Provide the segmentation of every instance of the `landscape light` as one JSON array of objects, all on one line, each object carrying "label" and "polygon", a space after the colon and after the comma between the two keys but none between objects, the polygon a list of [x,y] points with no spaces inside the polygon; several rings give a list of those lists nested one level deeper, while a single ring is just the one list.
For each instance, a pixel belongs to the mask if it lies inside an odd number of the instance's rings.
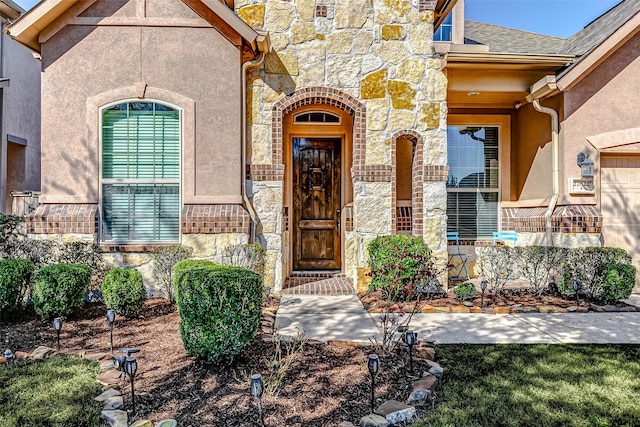
[{"label": "landscape light", "polygon": [[57,350],[59,353],[60,349],[60,334],[62,327],[63,322],[61,317],[57,317],[53,319],[53,327],[56,332],[57,338]]},{"label": "landscape light", "polygon": [[417,334],[410,330],[407,330],[402,336],[402,340],[409,355],[409,362],[410,372],[413,372],[412,365],[412,349],[416,342],[417,338]]},{"label": "landscape light", "polygon": [[572,285],[575,292],[576,300],[577,305],[580,305],[580,303],[578,291],[580,287],[580,286],[578,282],[574,280]]},{"label": "landscape light", "polygon": [[113,328],[116,315],[115,311],[112,309],[108,309],[106,313],[106,317],[108,324],[109,322],[110,334],[110,353],[113,354]]},{"label": "landscape light", "polygon": [[12,364],[14,362],[15,356],[11,349],[6,349],[4,353],[4,356],[8,364]]},{"label": "landscape light", "polygon": [[124,367],[125,373],[130,376],[131,382],[132,406],[132,414],[136,414],[135,405],[134,382],[135,375],[137,370],[137,362],[135,358],[131,356],[127,356],[125,360]]},{"label": "landscape light", "polygon": [[483,308],[484,300],[484,294],[487,288],[488,283],[486,280],[482,280],[481,283],[481,308]]},{"label": "landscape light", "polygon": [[262,402],[261,398],[263,394],[264,388],[262,378],[260,374],[253,374],[251,377],[251,393],[255,398],[257,402],[259,414],[260,424],[262,426],[264,426],[264,418]]},{"label": "landscape light", "polygon": [[374,397],[375,381],[375,376],[379,369],[379,358],[377,354],[372,354],[368,356],[368,369],[370,373],[371,377],[371,412],[374,413],[375,395]]}]

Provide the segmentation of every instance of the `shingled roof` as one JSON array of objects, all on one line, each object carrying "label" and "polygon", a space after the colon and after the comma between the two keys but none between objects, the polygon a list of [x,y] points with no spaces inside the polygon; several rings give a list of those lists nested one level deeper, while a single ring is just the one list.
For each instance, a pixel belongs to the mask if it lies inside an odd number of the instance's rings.
[{"label": "shingled roof", "polygon": [[567,39],[559,38],[491,24],[467,20],[465,22],[465,44],[480,44],[488,46],[490,52],[534,54],[568,54],[580,57],[586,54],[599,45],[634,16],[640,12],[640,0],[623,0],[605,13],[587,25],[584,29]]}]

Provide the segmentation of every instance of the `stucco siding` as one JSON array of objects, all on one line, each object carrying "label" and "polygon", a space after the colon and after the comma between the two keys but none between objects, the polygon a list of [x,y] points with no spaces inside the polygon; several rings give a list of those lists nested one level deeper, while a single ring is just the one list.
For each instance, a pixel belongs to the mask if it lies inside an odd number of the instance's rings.
[{"label": "stucco siding", "polygon": [[[99,120],[89,116],[100,114],[88,107],[88,100],[119,89],[137,87],[136,98],[165,92],[194,105],[175,105],[183,110],[183,181],[190,183],[184,186],[184,198],[198,198],[200,203],[210,203],[225,197],[237,197],[241,195],[240,135],[240,52],[213,28],[67,26],[43,45],[43,166],[47,173],[43,177],[43,202],[64,203],[98,203],[100,144]],[[155,96],[154,100],[172,104],[171,100]],[[104,101],[110,104],[127,98],[123,97]],[[186,123],[195,123],[192,130]],[[196,117],[187,117],[187,111]]]},{"label": "stucco siding", "polygon": [[[598,159],[595,148],[589,144],[587,138],[605,133],[640,127],[640,110],[637,106],[640,93],[640,35],[636,35],[627,42],[575,86],[566,92],[565,99],[566,118],[562,124],[564,141],[564,169],[570,177],[580,177],[580,171],[576,163],[576,155],[581,151],[592,155],[592,159],[596,162],[596,172],[599,168]],[[595,198],[582,198],[582,202],[589,201],[595,204]],[[567,183],[565,178],[565,189]]]}]

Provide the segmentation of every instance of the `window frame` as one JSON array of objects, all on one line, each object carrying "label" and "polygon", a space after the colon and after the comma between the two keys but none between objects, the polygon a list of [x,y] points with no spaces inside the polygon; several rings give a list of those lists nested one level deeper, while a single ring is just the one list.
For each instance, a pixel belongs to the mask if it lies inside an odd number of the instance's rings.
[{"label": "window frame", "polygon": [[[156,99],[144,98],[145,99],[133,98],[129,98],[112,102],[98,108],[98,123],[99,145],[98,159],[99,167],[98,197],[99,207],[98,239],[99,244],[114,245],[154,245],[177,244],[181,243],[182,239],[182,228],[183,186],[184,126],[184,112],[182,108],[172,103]],[[179,157],[178,178],[155,178],[141,179],[140,182],[124,178],[103,178],[103,169],[104,163],[103,159],[104,139],[104,134],[103,130],[104,122],[104,112],[115,106],[130,103],[135,103],[137,102],[159,104],[177,111],[179,123],[178,129],[179,135]],[[105,240],[103,234],[103,223],[104,219],[103,210],[104,203],[103,186],[105,184],[178,184],[178,236],[177,240],[166,241],[162,240]]]},{"label": "window frame", "polygon": [[[511,118],[506,115],[493,115],[471,114],[464,115],[450,114],[448,118],[447,128],[454,126],[465,126],[494,127],[498,127],[498,172],[497,203],[498,207],[497,212],[497,231],[502,230],[502,208],[503,202],[511,200],[512,191],[511,186]],[[455,189],[452,187],[446,187],[446,193],[452,192],[459,193],[467,192],[472,193],[493,192],[491,188],[469,188]],[[492,236],[478,236],[474,239],[465,239],[461,237],[462,240],[473,241],[478,241],[491,240]],[[448,158],[449,142],[447,138],[447,156]]]},{"label": "window frame", "polygon": [[[433,37],[433,42],[440,43],[454,43],[454,25],[455,20],[454,11],[453,9],[445,18],[437,29],[434,30]],[[445,40],[441,39],[436,41],[436,35],[439,34],[442,36],[442,29],[446,26],[450,27],[450,40]],[[449,23],[446,22],[450,19],[451,22]]]}]

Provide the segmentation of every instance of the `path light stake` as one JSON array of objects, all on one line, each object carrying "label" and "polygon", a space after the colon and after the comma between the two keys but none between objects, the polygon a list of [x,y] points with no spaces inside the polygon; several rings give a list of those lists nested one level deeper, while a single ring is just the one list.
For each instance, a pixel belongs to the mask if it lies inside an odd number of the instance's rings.
[{"label": "path light stake", "polygon": [[106,317],[108,324],[109,322],[110,334],[110,353],[113,354],[113,328],[116,315],[115,311],[113,309],[109,309],[106,313]]},{"label": "path light stake", "polygon": [[257,402],[258,408],[259,413],[260,425],[264,427],[264,418],[262,402],[261,398],[264,390],[262,378],[260,374],[253,374],[251,378],[251,393],[255,398]]},{"label": "path light stake", "polygon": [[482,280],[481,283],[481,308],[483,308],[484,300],[484,294],[487,288],[487,284],[488,284],[486,280]]},{"label": "path light stake", "polygon": [[53,319],[53,327],[56,332],[57,336],[57,351],[60,352],[60,333],[62,328],[62,324],[63,322],[61,317],[57,317]]},{"label": "path light stake", "polygon": [[12,364],[14,362],[14,358],[15,358],[14,354],[10,349],[6,349],[4,353],[4,356],[8,364]]},{"label": "path light stake", "polygon": [[580,302],[578,293],[579,287],[580,287],[578,282],[574,280],[572,285],[575,292],[576,300],[577,305],[580,305]]},{"label": "path light stake", "polygon": [[374,394],[375,382],[375,376],[379,369],[379,358],[377,354],[371,354],[368,358],[368,369],[371,375],[371,412],[374,413],[374,408],[375,398]]},{"label": "path light stake", "polygon": [[134,381],[134,380],[137,369],[137,362],[135,358],[131,356],[127,356],[125,360],[124,367],[126,374],[128,374],[131,380],[131,384],[132,406],[132,413],[134,416],[136,412],[135,407]]},{"label": "path light stake", "polygon": [[407,330],[402,336],[402,340],[409,355],[409,366],[410,372],[413,372],[412,365],[412,349],[416,342],[417,338],[417,334],[410,330]]}]

